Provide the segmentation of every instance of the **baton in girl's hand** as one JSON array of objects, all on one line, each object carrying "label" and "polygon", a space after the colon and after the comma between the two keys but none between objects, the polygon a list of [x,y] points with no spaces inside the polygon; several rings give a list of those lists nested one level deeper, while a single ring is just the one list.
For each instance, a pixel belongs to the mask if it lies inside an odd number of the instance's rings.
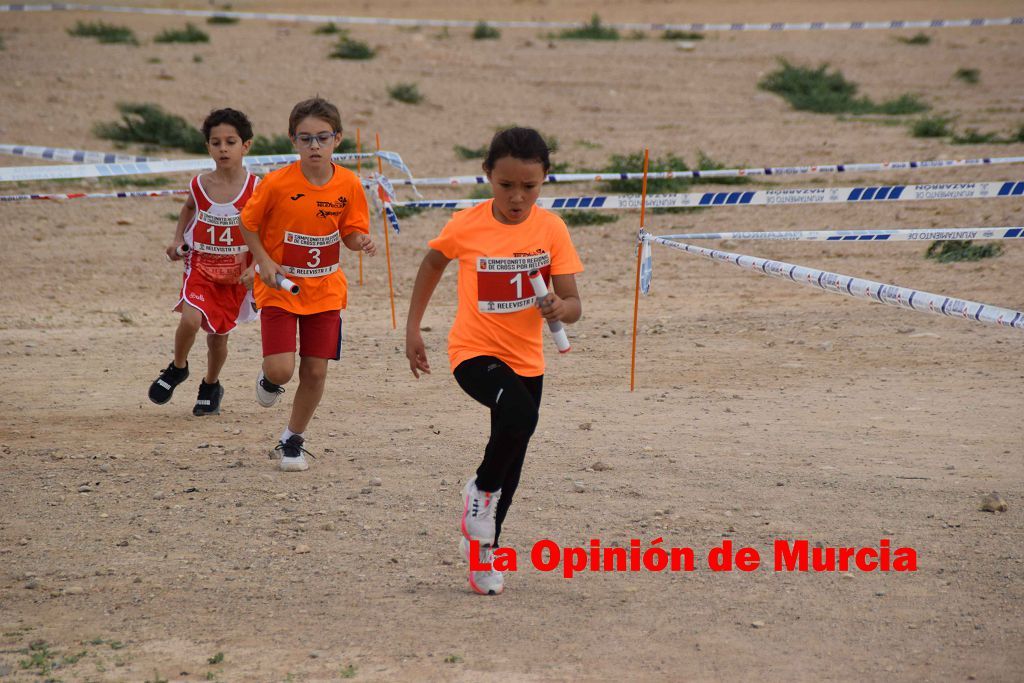
[{"label": "baton in girl's hand", "polygon": [[[566,353],[570,351],[571,346],[564,328],[561,322],[556,320],[547,320],[548,327],[554,339],[559,352]],[[532,270],[527,273],[536,296],[539,302],[547,297],[549,293],[543,278],[538,270]]]}]

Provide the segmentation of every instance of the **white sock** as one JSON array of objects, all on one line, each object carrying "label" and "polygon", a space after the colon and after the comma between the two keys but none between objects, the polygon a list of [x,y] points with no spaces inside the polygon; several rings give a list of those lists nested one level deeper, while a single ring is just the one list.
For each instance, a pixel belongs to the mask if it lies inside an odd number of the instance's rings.
[{"label": "white sock", "polygon": [[297,434],[298,436],[303,437],[304,433],[298,433],[293,432],[290,428],[286,427],[284,430],[280,439],[281,443],[285,443],[291,436]]}]

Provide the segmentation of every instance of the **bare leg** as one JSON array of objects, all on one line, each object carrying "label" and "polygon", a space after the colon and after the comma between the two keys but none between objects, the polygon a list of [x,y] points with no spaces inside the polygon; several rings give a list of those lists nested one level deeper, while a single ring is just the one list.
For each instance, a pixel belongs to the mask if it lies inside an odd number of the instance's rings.
[{"label": "bare leg", "polygon": [[208,367],[204,381],[208,384],[216,384],[219,380],[219,375],[225,364],[228,354],[228,335],[207,334],[208,358]]},{"label": "bare leg", "polygon": [[187,363],[188,356],[194,343],[197,333],[201,326],[202,320],[202,313],[192,305],[184,304],[182,308],[180,321],[175,333],[174,352],[174,365],[179,368],[184,368]]},{"label": "bare leg", "polygon": [[328,368],[328,359],[309,357],[301,357],[300,361],[299,374],[299,385],[296,391],[288,427],[292,432],[300,434],[304,432],[312,418],[323,396]]},{"label": "bare leg", "polygon": [[283,385],[290,381],[293,375],[295,367],[295,352],[285,352],[266,356],[263,358],[263,369],[265,377],[274,384]]}]

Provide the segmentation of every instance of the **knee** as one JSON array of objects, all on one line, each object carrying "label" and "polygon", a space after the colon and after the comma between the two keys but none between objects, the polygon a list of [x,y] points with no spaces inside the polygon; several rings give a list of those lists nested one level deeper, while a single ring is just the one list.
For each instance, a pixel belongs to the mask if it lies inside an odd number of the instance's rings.
[{"label": "knee", "polygon": [[294,361],[289,362],[288,360],[279,358],[272,360],[264,358],[263,370],[266,377],[269,381],[275,384],[281,385],[285,384],[291,380],[294,370]]},{"label": "knee", "polygon": [[529,439],[535,431],[539,418],[539,412],[536,406],[529,399],[515,402],[511,402],[499,407],[498,422],[501,430],[510,438]]},{"label": "knee", "polygon": [[326,363],[310,363],[304,362],[300,364],[299,375],[300,382],[306,384],[315,385],[324,384],[326,379],[328,367]]},{"label": "knee", "polygon": [[207,337],[207,344],[209,349],[215,351],[221,351],[226,352],[228,345],[228,335],[223,335],[209,334]]}]

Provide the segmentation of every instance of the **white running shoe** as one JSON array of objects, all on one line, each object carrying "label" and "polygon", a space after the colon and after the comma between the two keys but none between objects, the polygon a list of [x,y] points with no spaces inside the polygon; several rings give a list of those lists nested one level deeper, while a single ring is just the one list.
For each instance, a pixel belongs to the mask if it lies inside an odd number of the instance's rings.
[{"label": "white running shoe", "polygon": [[285,391],[284,387],[275,384],[269,381],[265,376],[264,372],[261,370],[258,377],[256,385],[256,397],[258,402],[261,406],[269,408],[274,405]]},{"label": "white running shoe", "polygon": [[467,481],[462,493],[464,508],[461,521],[461,530],[464,537],[468,539],[476,539],[482,544],[490,545],[494,542],[495,532],[495,511],[502,491],[488,492],[480,491],[476,486],[476,477]]},{"label": "white running shoe", "polygon": [[[504,573],[495,569],[492,565],[490,569],[477,571],[468,570],[468,579],[471,589],[475,592],[482,595],[498,595],[503,592],[504,584]],[[480,545],[478,561],[483,564],[493,564],[493,549],[488,545]],[[470,541],[463,537],[460,541],[460,553],[468,564],[471,550]]]},{"label": "white running shoe", "polygon": [[309,452],[304,448],[304,441],[302,437],[294,433],[286,442],[279,442],[275,449],[281,451],[281,459],[279,463],[279,469],[286,472],[303,471],[308,470],[309,466],[304,455]]}]

